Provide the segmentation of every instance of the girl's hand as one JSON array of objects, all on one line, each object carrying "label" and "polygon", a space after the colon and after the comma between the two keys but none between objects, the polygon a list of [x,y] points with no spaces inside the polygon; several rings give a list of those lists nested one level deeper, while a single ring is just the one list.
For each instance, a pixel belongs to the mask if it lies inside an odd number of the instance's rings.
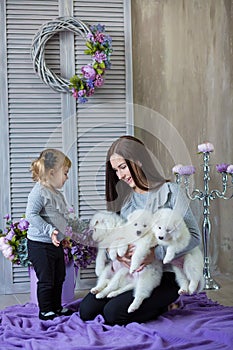
[{"label": "girl's hand", "polygon": [[70,248],[71,247],[71,243],[69,239],[68,238],[64,238],[62,241],[62,244],[63,248]]},{"label": "girl's hand", "polygon": [[57,239],[58,231],[56,230],[55,229],[52,233],[51,237],[53,245],[54,244],[57,248],[60,244],[60,241]]}]

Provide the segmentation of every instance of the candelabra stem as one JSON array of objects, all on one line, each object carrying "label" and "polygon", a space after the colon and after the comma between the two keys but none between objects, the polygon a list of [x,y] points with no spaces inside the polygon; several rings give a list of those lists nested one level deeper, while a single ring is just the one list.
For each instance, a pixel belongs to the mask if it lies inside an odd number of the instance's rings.
[{"label": "candelabra stem", "polygon": [[209,154],[208,152],[203,154],[204,164],[203,163],[204,177],[204,189],[203,196],[204,194],[203,203],[203,217],[204,217],[203,221],[202,232],[203,239],[204,259],[204,266],[203,273],[205,281],[205,284],[204,289],[209,290],[215,290],[220,288],[220,286],[214,280],[211,276],[210,270],[209,245],[210,243],[211,225],[209,217],[210,215],[209,206],[210,208],[210,202],[209,183],[210,179],[209,172],[210,171],[209,164]]}]

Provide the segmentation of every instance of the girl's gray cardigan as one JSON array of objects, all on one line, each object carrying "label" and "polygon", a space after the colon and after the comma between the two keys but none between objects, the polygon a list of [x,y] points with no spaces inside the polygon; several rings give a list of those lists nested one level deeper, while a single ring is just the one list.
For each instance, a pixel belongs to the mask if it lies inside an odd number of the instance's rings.
[{"label": "girl's gray cardigan", "polygon": [[66,202],[63,194],[59,191],[54,192],[49,189],[38,182],[35,185],[31,191],[28,197],[28,201],[26,211],[26,218],[30,224],[27,232],[27,236],[30,240],[48,243],[52,243],[51,236],[52,233],[55,229],[59,231],[58,240],[61,241],[65,236],[65,232],[67,224],[68,216],[68,210]]}]

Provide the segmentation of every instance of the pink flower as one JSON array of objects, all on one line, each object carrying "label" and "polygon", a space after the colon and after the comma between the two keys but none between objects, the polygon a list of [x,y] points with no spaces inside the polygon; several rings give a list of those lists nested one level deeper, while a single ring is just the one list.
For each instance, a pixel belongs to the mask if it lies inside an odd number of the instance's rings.
[{"label": "pink flower", "polygon": [[207,142],[199,145],[198,144],[198,149],[199,153],[207,153],[212,152],[214,151],[214,147],[211,143]]},{"label": "pink flower", "polygon": [[77,99],[78,97],[78,91],[76,89],[72,88],[72,96]]},{"label": "pink flower", "polygon": [[233,164],[230,164],[227,168],[226,172],[232,174],[233,176]]},{"label": "pink flower", "polygon": [[94,83],[94,84],[96,87],[100,87],[104,84],[104,80],[101,75],[96,75],[96,79]]},{"label": "pink flower", "polygon": [[5,258],[12,260],[13,260],[14,257],[12,248],[9,244],[6,249],[5,247],[4,251],[3,249],[2,252]]},{"label": "pink flower", "polygon": [[6,244],[6,240],[5,237],[0,237],[0,250],[2,250],[4,246],[8,245]]},{"label": "pink flower", "polygon": [[84,88],[83,90],[79,90],[78,93],[78,97],[82,97],[85,96],[86,92],[86,91]]},{"label": "pink flower", "polygon": [[97,51],[94,56],[94,58],[97,62],[101,63],[107,59],[107,57],[105,53]]},{"label": "pink flower", "polygon": [[89,97],[93,95],[95,91],[95,89],[93,88],[89,88],[91,89],[87,90],[86,96]]},{"label": "pink flower", "polygon": [[97,31],[96,35],[95,36],[95,41],[99,41],[97,42],[102,43],[104,42],[104,34],[100,32]]},{"label": "pink flower", "polygon": [[180,169],[184,166],[182,164],[178,164],[176,165],[172,168],[172,172],[175,174],[179,174]]},{"label": "pink flower", "polygon": [[216,165],[216,170],[221,173],[223,172],[227,172],[227,167],[228,169],[229,164],[223,163],[219,164]]},{"label": "pink flower", "polygon": [[94,80],[96,76],[96,72],[94,68],[89,65],[86,65],[82,67],[81,70],[82,73],[85,78],[89,80]]}]

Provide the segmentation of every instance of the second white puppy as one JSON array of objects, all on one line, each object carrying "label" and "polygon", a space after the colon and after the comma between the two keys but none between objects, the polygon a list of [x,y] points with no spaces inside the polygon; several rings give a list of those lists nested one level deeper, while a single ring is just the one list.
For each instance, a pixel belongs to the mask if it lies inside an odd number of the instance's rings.
[{"label": "second white puppy", "polygon": [[[114,214],[107,215],[100,214],[96,214],[92,223],[94,230],[93,239],[98,241],[100,246],[106,248],[110,241],[113,259],[119,254],[119,250],[122,252],[127,250],[128,244],[131,243],[136,247],[132,259],[132,264],[130,270],[116,260],[105,266],[99,276],[97,284],[91,291],[97,298],[112,297],[116,296],[126,291],[133,289],[134,300],[128,308],[128,312],[134,312],[140,306],[144,299],[150,296],[152,292],[160,283],[162,275],[162,264],[158,260],[144,267],[142,271],[138,272],[133,272],[139,267],[146,256],[149,252],[151,247],[155,246],[155,238],[150,229],[152,216],[150,213],[141,210],[129,215],[127,223],[121,222],[115,225],[113,223],[109,226],[109,221],[114,220]],[[107,226],[108,236],[99,234],[104,232]],[[101,266],[104,266],[102,261]]]},{"label": "second white puppy", "polygon": [[184,221],[182,216],[175,211],[169,208],[161,208],[154,215],[154,223],[152,229],[157,239],[158,244],[167,247],[166,254],[162,263],[166,264],[171,263],[172,269],[175,273],[177,282],[180,287],[178,294],[182,294],[187,293],[192,294],[196,291],[202,290],[204,286],[203,268],[204,262],[203,255],[199,247],[196,247],[184,255],[184,259],[183,268],[180,268],[172,264],[172,260],[175,258],[175,254],[179,253],[187,247],[190,241],[191,235]]}]

